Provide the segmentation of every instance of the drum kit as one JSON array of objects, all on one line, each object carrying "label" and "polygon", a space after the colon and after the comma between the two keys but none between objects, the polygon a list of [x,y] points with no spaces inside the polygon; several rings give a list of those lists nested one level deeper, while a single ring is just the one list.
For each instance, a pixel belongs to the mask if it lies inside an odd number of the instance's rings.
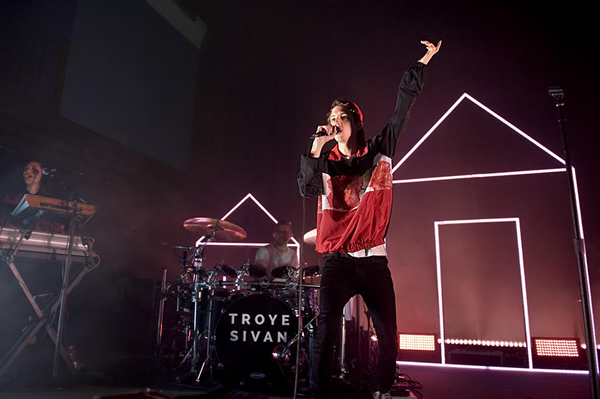
[{"label": "drum kit", "polygon": [[247,263],[237,267],[222,263],[209,268],[204,266],[206,244],[215,241],[225,242],[243,240],[246,236],[244,229],[228,221],[210,218],[194,218],[185,221],[183,225],[187,230],[202,237],[200,244],[192,247],[180,246],[174,248],[180,250],[182,274],[173,281],[167,281],[166,268],[162,277],[156,341],[156,358],[164,368],[187,379],[194,378],[196,383],[214,383],[220,371],[241,385],[255,383],[273,385],[291,383],[297,366],[302,373],[309,372],[311,361],[313,333],[319,305],[319,285],[314,283],[321,273],[320,266],[306,266],[300,269],[290,266],[275,267],[269,275],[266,268],[260,265]]}]

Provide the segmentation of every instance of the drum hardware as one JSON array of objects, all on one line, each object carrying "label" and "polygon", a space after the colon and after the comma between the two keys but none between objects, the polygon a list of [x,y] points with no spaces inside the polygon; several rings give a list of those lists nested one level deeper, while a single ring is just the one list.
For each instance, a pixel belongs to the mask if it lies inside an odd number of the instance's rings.
[{"label": "drum hardware", "polygon": [[[211,271],[206,271],[203,266],[205,248],[208,243],[214,241],[230,241],[244,239],[247,235],[244,229],[228,221],[212,218],[198,217],[186,220],[182,226],[187,230],[196,234],[202,235],[205,239],[201,244],[194,247],[193,263],[191,269],[187,264],[187,258],[183,262],[186,267],[186,272],[192,279],[191,290],[193,306],[193,320],[191,332],[192,340],[192,345],[190,349],[192,358],[190,370],[190,374],[197,375],[195,380],[198,384],[207,365],[209,368],[209,383],[214,382],[213,367],[214,335],[212,331],[212,316],[214,309],[213,295],[220,285],[217,276],[223,272],[229,275],[236,271],[227,265],[219,264]],[[200,303],[208,304],[204,317],[204,331],[199,332]],[[205,356],[202,365],[198,367],[200,362],[199,343],[200,339],[204,339],[206,346]],[[181,364],[183,364],[190,356],[189,350]]]},{"label": "drum hardware", "polygon": [[273,352],[277,346],[285,346],[296,333],[298,320],[289,305],[279,299],[266,295],[249,295],[231,303],[218,321],[215,333],[218,338],[215,345],[217,358],[227,372],[236,379],[242,385],[255,383],[271,385],[280,382],[289,383],[289,370],[284,370],[285,364],[278,362],[273,356]]},{"label": "drum hardware", "polygon": [[283,265],[285,266],[280,266],[273,269],[270,275],[274,278],[283,278],[287,280],[292,280],[297,279],[298,275],[298,269],[295,267],[287,265]]},{"label": "drum hardware", "polygon": [[[272,353],[272,357],[276,360],[285,364],[290,364],[291,360],[291,355],[290,351],[292,347],[298,343],[299,339],[299,335],[295,334],[297,335],[284,345],[279,345],[274,348]],[[309,375],[311,375],[310,368],[312,364],[312,357],[313,351],[312,351],[314,340],[314,323],[318,317],[317,313],[312,319],[303,326],[301,333],[307,330],[308,334],[308,340],[309,346],[308,353]]]},{"label": "drum hardware", "polygon": [[[176,298],[180,312],[177,319],[187,328],[185,351],[178,352],[183,358],[178,368],[190,362],[191,366],[186,376],[194,377],[196,383],[214,381],[215,366],[220,363],[225,371],[237,377],[241,383],[260,382],[270,384],[292,382],[294,367],[301,368],[303,373],[312,366],[312,347],[318,303],[317,284],[303,284],[304,278],[317,276],[320,272],[320,266],[306,266],[302,271],[291,266],[283,267],[281,277],[278,270],[268,275],[266,267],[248,262],[239,267],[232,267],[224,262],[217,264],[211,271],[204,266],[206,243],[217,240],[238,239],[245,237],[245,230],[222,220],[206,218],[195,218],[186,220],[184,226],[187,230],[204,235],[204,240],[196,247],[176,247],[185,250],[182,262],[184,272],[176,282],[166,284],[164,276],[161,285],[163,298]],[[284,278],[286,282],[280,281],[272,282],[269,277]],[[298,350],[295,356],[292,349],[295,344]],[[193,254],[188,258],[187,253],[193,249]],[[264,280],[252,281],[246,277]],[[231,280],[219,279],[224,276]],[[164,327],[159,323],[159,329]]]},{"label": "drum hardware", "polygon": [[218,219],[201,217],[187,219],[183,225],[185,229],[191,232],[202,236],[209,237],[213,240],[220,241],[237,241],[246,238],[247,234],[244,229],[228,221]]}]

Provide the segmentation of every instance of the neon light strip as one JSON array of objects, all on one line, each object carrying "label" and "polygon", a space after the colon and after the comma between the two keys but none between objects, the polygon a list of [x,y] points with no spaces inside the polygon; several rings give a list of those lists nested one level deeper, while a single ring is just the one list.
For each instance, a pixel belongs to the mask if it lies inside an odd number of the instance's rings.
[{"label": "neon light strip", "polygon": [[590,371],[584,370],[572,370],[550,369],[521,368],[509,367],[484,366],[448,364],[402,361],[396,361],[397,365],[417,366],[447,368],[469,369],[476,370],[508,371],[512,371],[532,373],[540,372],[541,373],[567,374],[588,375]]},{"label": "neon light strip", "polygon": [[[434,131],[465,98],[467,98],[515,131],[564,165],[567,163],[555,154],[497,114],[466,93],[463,94],[450,108],[394,167],[391,172],[394,173]],[[453,176],[412,179],[394,180],[393,183],[400,184],[419,182],[461,179],[481,177],[493,177],[542,173],[552,173],[562,171],[567,171],[564,169],[542,169],[535,171],[509,172]],[[586,277],[588,284],[588,305],[590,310],[594,344],[600,348],[597,344],[594,318],[593,313],[591,289],[586,249],[584,244],[583,253]],[[574,182],[577,211],[577,216],[579,223],[579,228],[582,239],[584,238],[582,215],[575,170],[573,166],[572,173]],[[438,284],[438,295],[440,295],[441,289],[441,285]],[[599,371],[600,367],[597,361],[596,366]],[[443,322],[443,317],[440,312],[440,318]],[[440,250],[436,245],[436,251]],[[441,355],[444,356],[443,350]],[[573,373],[580,373],[575,371]]]},{"label": "neon light strip", "polygon": [[[481,223],[491,223],[514,222],[516,226],[520,268],[522,295],[524,310],[525,329],[527,342],[531,342],[529,323],[528,305],[526,289],[523,257],[522,244],[520,229],[520,222],[519,218],[489,218],[487,219],[453,220],[445,221],[438,221],[434,222],[434,228],[436,251],[436,263],[438,286],[438,302],[440,318],[441,359],[442,364],[446,364],[445,353],[445,347],[446,343],[444,337],[443,306],[441,270],[440,242],[439,235],[439,226],[444,225],[472,224]],[[529,369],[533,369],[531,346],[527,344],[528,359]]]},{"label": "neon light strip", "polygon": [[483,109],[503,123],[518,133],[523,137],[554,158],[562,164],[565,165],[566,163],[564,160],[534,139],[503,118],[477,100],[465,92],[465,96],[474,103]]},{"label": "neon light strip", "polygon": [[470,100],[484,110],[509,127],[542,150],[564,165],[567,163],[564,160],[544,146],[509,122],[474,98],[465,92],[429,130],[413,147],[392,169],[392,175],[434,131],[454,110],[465,98]]},{"label": "neon light strip", "polygon": [[478,174],[470,174],[462,175],[446,176],[423,178],[393,180],[393,184],[402,184],[422,182],[453,180],[477,178],[499,177],[508,176],[515,176],[539,174],[566,172],[566,168],[558,168],[554,169],[548,169],[530,170],[507,172],[486,173]]},{"label": "neon light strip", "polygon": [[392,175],[412,154],[433,132],[450,114],[462,101],[466,97],[466,93],[463,94],[446,112],[429,130],[413,147],[396,165],[392,170]]},{"label": "neon light strip", "polygon": [[528,304],[528,300],[527,295],[525,274],[521,232],[520,219],[517,218],[515,222],[515,227],[517,235],[517,239],[518,247],[520,270],[521,278],[522,294],[523,306],[526,334],[527,349],[528,353],[529,368],[532,369],[533,367],[531,342],[530,327]]},{"label": "neon light strip", "polygon": [[439,324],[440,328],[441,352],[441,363],[446,365],[445,352],[445,338],[444,319],[442,294],[441,271],[440,242],[439,235],[439,231],[438,222],[435,222],[434,227],[435,240],[436,258],[437,287],[438,291]]},{"label": "neon light strip", "polygon": [[[589,300],[587,304],[589,306],[590,314],[590,321],[592,329],[592,341],[593,347],[598,347],[597,343],[594,316],[593,312],[591,287],[589,274],[589,270],[587,258],[587,254],[584,237],[583,224],[577,181],[575,168],[572,166],[572,175],[574,186],[574,192],[576,199],[576,207],[579,226],[579,234],[584,242],[583,249],[583,256],[585,276],[587,283],[587,294]],[[600,371],[598,361],[598,357],[596,357],[596,369]]]},{"label": "neon light strip", "polygon": [[[449,338],[451,339],[446,338],[445,341],[446,344],[460,345],[479,346],[485,346],[506,347],[523,348],[528,345],[524,342],[502,341],[484,340],[462,339]],[[438,339],[438,344],[442,341]]]},{"label": "neon light strip", "polygon": [[[216,246],[237,247],[259,247],[268,245],[270,243],[240,243],[218,242],[210,242],[205,244],[207,246]],[[298,245],[296,244],[288,244],[288,247],[298,247]]]},{"label": "neon light strip", "polygon": [[[220,219],[224,220],[228,217],[249,198],[253,200],[258,207],[275,223],[279,222],[251,193],[249,193],[241,200],[229,211]],[[222,243],[212,242],[205,245],[220,246],[243,246],[247,247],[264,246],[269,244],[267,243]],[[290,247],[295,247],[299,248],[300,244],[293,236],[291,239],[294,244],[287,245]],[[206,237],[202,236],[196,241],[195,245],[198,246],[203,242]],[[296,251],[296,255],[298,260],[298,265],[300,262],[300,256],[299,251]]]}]

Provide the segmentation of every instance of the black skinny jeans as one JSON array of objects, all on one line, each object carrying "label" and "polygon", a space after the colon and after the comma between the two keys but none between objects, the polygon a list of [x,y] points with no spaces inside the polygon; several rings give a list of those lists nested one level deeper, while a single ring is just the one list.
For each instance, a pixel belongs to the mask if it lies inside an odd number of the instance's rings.
[{"label": "black skinny jeans", "polygon": [[393,284],[387,258],[383,256],[375,256],[363,258],[355,258],[339,254],[325,255],[325,263],[321,280],[320,297],[320,312],[314,346],[312,376],[312,398],[328,398],[333,364],[333,348],[337,339],[344,306],[351,297],[360,293],[371,314],[378,339],[380,351],[376,381],[378,391],[387,392],[392,387],[395,377],[395,363],[398,351],[396,341],[396,310]]}]

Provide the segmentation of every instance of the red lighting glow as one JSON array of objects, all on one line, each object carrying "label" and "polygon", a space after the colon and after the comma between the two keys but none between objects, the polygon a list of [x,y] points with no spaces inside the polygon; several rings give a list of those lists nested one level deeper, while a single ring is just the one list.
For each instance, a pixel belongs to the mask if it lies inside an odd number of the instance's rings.
[{"label": "red lighting glow", "polygon": [[398,336],[399,349],[402,350],[430,351],[435,351],[435,335],[410,334],[406,334],[400,333]]},{"label": "red lighting glow", "polygon": [[577,357],[579,356],[577,339],[539,339],[534,339],[536,354],[537,356],[556,357]]}]

